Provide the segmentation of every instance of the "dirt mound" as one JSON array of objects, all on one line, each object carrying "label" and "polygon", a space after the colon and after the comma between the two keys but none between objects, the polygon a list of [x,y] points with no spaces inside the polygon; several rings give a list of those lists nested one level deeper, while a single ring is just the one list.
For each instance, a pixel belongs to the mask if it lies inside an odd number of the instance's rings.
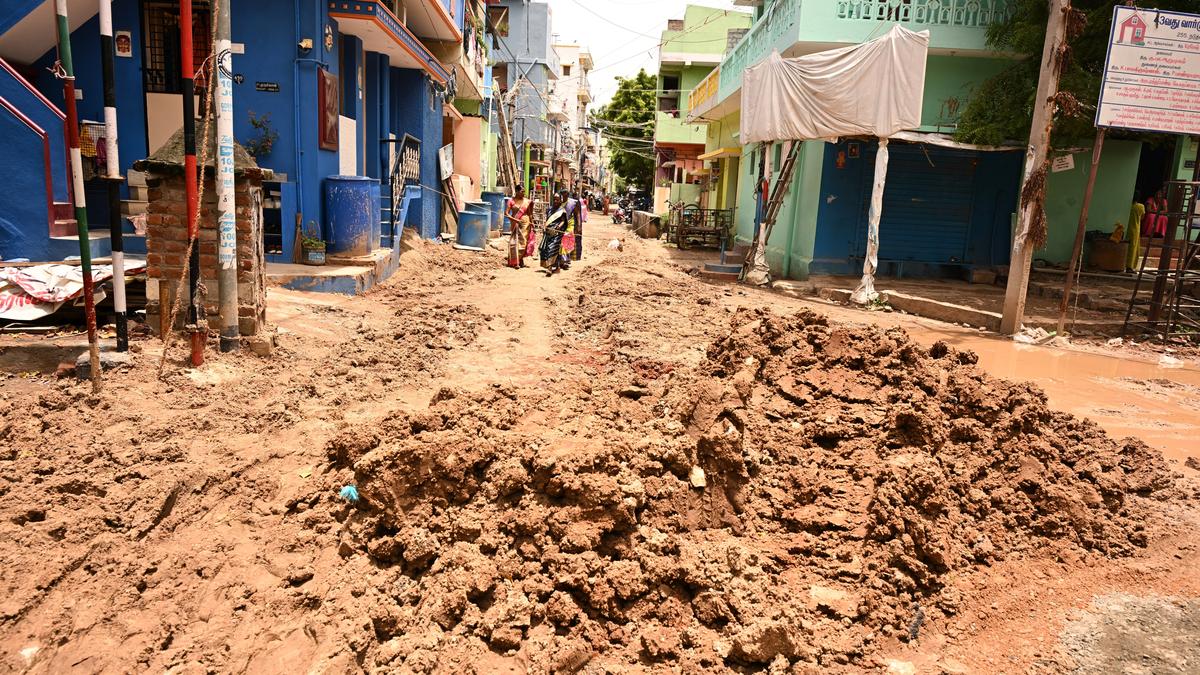
[{"label": "dirt mound", "polygon": [[364,665],[426,672],[510,657],[533,672],[576,671],[585,665],[670,663],[689,671],[867,664],[880,639],[919,634],[922,624],[956,612],[963,600],[948,579],[999,559],[1023,555],[1124,555],[1147,543],[1142,497],[1173,495],[1172,478],[1160,455],[1137,441],[1115,442],[1093,424],[1048,410],[1044,395],[1032,387],[994,380],[974,366],[975,357],[940,344],[926,351],[895,330],[834,326],[811,312],[788,317],[743,310],[695,372],[676,371],[633,389],[620,383],[645,377],[631,369],[572,394],[524,394],[501,388],[485,393],[440,392],[427,412],[393,417],[378,435],[344,435],[328,445],[332,464],[353,471],[362,500],[344,515],[343,554],[365,548],[387,578],[373,590],[371,623],[378,643]]}]

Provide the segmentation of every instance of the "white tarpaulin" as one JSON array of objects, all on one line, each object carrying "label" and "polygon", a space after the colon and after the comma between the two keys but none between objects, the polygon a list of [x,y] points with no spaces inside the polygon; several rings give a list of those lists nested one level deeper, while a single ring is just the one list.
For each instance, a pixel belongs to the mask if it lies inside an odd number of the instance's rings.
[{"label": "white tarpaulin", "polygon": [[[920,127],[930,32],[914,32],[896,24],[885,36],[854,46],[784,60],[776,51],[759,64],[745,70],[743,77],[740,139],[742,143],[817,140],[832,140],[845,136],[875,136],[880,138],[868,225],[868,242],[862,282],[852,297],[862,305],[878,298],[872,281],[878,264],[879,230],[888,160],[887,139],[895,134]],[[756,247],[753,268],[747,279],[767,280],[769,274],[765,262],[765,235]]]},{"label": "white tarpaulin", "polygon": [[897,132],[920,127],[929,37],[929,31],[914,32],[897,25],[883,37],[858,45],[787,59],[774,52],[760,63],[744,71],[740,141],[744,144],[785,140],[831,139],[843,136],[869,136],[888,137]]}]

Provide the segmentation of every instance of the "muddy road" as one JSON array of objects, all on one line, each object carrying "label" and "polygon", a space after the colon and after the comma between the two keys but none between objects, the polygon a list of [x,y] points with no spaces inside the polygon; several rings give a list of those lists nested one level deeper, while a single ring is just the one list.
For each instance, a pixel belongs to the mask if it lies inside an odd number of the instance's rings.
[{"label": "muddy road", "polygon": [[[898,314],[868,313],[698,280],[666,250],[603,224],[592,226],[586,259],[561,275],[503,268],[499,252],[479,255],[423,244],[404,254],[399,275],[366,298],[341,298],[272,291],[269,313],[280,332],[272,356],[210,354],[204,369],[186,370],[181,343],[169,351],[165,376],[157,377],[161,343],[140,339],[134,367],[111,375],[103,393],[21,367],[17,341],[0,337],[6,371],[0,385],[0,670],[19,672],[855,672],[1111,672],[1134,666],[1154,672],[1194,672],[1200,559],[1197,471],[1183,465],[1194,450],[1198,375],[1094,355],[1050,355]],[[993,379],[993,374],[1032,380],[1047,392]],[[358,489],[357,503],[338,496],[346,485]],[[624,251],[606,249],[611,237],[624,238]],[[1118,437],[1144,431],[1149,445]]]}]

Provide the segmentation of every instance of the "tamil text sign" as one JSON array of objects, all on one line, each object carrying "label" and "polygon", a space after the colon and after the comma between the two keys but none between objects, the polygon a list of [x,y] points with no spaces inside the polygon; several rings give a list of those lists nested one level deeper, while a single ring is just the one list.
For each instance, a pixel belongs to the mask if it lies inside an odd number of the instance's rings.
[{"label": "tamil text sign", "polygon": [[1119,6],[1115,8],[1105,72],[1095,126],[1183,134],[1200,134],[1200,15]]}]

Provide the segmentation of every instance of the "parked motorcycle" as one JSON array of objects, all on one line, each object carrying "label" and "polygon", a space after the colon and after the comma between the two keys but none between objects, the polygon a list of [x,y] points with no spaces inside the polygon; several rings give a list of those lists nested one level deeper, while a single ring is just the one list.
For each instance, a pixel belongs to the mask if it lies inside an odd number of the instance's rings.
[{"label": "parked motorcycle", "polygon": [[625,224],[630,222],[629,212],[622,206],[618,205],[617,209],[612,213],[612,222],[615,224]]}]

